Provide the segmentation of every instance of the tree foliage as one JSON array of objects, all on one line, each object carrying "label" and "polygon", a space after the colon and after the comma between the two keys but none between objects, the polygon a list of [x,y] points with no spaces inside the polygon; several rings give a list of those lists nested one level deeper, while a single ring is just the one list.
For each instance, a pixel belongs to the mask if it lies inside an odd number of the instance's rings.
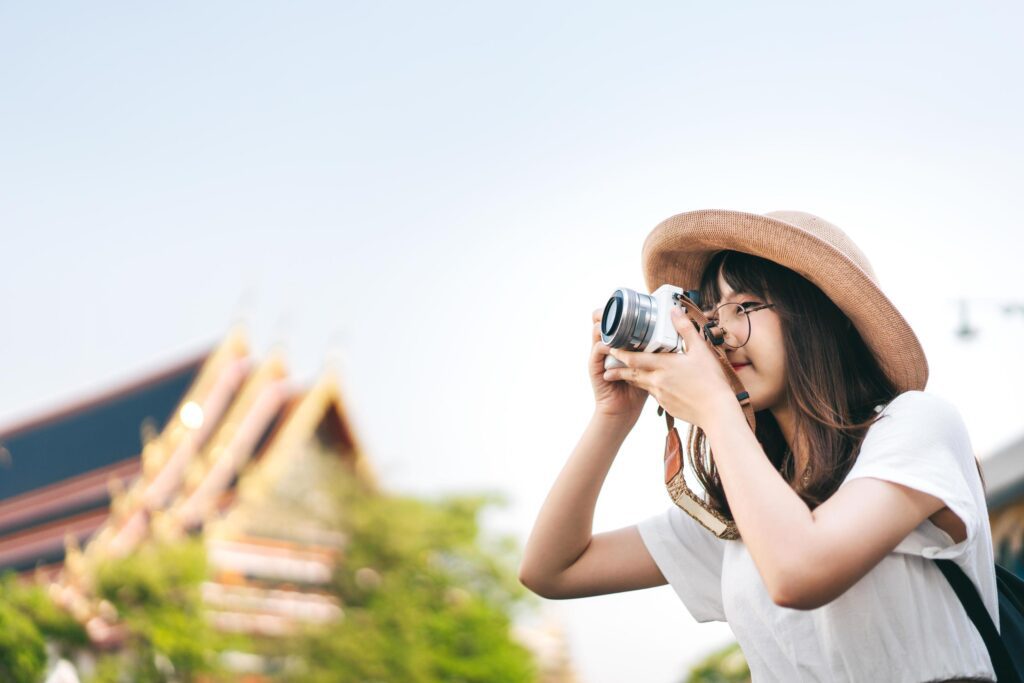
[{"label": "tree foliage", "polygon": [[0,679],[17,683],[34,683],[42,676],[46,663],[46,656],[43,637],[30,618],[17,609],[7,604],[0,603]]},{"label": "tree foliage", "polygon": [[128,634],[120,651],[101,657],[92,679],[93,683],[163,683],[192,681],[200,674],[206,674],[205,681],[224,673],[219,665],[218,652],[228,646],[228,639],[214,630],[204,615],[199,587],[207,576],[206,556],[201,538],[191,538],[173,543],[162,543],[152,539],[146,541],[129,556],[103,563],[97,571],[97,594],[111,602]]},{"label": "tree foliage", "polygon": [[[116,651],[99,653],[92,670],[83,672],[88,683],[178,683],[231,680],[232,673],[223,669],[221,654],[230,649],[264,656],[270,680],[310,683],[364,683],[401,681],[405,683],[520,683],[537,680],[538,672],[532,653],[512,637],[511,623],[516,610],[533,603],[513,571],[518,551],[513,537],[492,538],[482,535],[479,518],[485,507],[506,502],[497,494],[471,494],[428,499],[370,491],[348,470],[321,466],[328,461],[338,462],[335,454],[302,462],[309,469],[306,479],[291,481],[298,494],[265,497],[255,502],[259,511],[287,524],[317,524],[342,533],[344,540],[331,584],[317,588],[331,593],[342,608],[343,618],[327,625],[306,628],[286,639],[249,638],[217,632],[205,614],[200,590],[209,573],[202,535],[172,542],[147,539],[127,557],[103,561],[93,575],[96,599],[109,601],[126,636]],[[62,652],[91,646],[81,626],[53,604],[41,587],[22,586],[8,576],[0,586],[0,681],[37,683],[46,668],[46,642],[57,644]],[[241,517],[256,525],[258,518]]]},{"label": "tree foliage", "polygon": [[734,642],[711,654],[691,669],[690,673],[685,683],[749,683],[752,678],[745,658],[738,644]]},{"label": "tree foliage", "polygon": [[336,683],[385,681],[475,683],[509,683],[535,680],[537,673],[532,654],[510,636],[511,615],[525,594],[510,567],[515,545],[508,539],[481,540],[478,516],[485,505],[504,502],[494,494],[452,496],[432,501],[403,496],[365,493],[354,481],[340,479],[334,493],[342,498],[340,526],[349,538],[332,587],[344,608],[344,618],[326,629],[306,632],[295,644],[305,665],[291,680]]},{"label": "tree foliage", "polygon": [[41,585],[20,580],[13,572],[6,572],[0,579],[0,680],[16,683],[35,683],[41,679],[47,663],[45,643],[52,642],[60,653],[65,654],[86,644],[87,640],[84,630],[72,617],[53,603]]}]

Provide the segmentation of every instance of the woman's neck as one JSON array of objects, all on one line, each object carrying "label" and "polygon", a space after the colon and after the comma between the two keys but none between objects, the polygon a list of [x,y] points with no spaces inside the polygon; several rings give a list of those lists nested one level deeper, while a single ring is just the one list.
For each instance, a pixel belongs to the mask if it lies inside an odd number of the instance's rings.
[{"label": "woman's neck", "polygon": [[770,409],[791,452],[793,453],[795,461],[795,471],[798,477],[802,476],[807,460],[807,456],[804,448],[794,443],[795,437],[795,415],[788,402],[784,402]]}]

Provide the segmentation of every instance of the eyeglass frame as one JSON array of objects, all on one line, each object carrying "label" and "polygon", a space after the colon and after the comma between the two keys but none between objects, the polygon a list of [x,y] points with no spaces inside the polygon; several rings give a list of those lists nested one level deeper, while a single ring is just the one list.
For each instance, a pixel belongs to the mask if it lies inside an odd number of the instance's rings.
[{"label": "eyeglass frame", "polygon": [[757,311],[774,307],[776,303],[762,303],[748,309],[744,307],[744,303],[752,303],[750,302],[742,302],[738,303],[726,302],[721,304],[712,311],[712,315],[706,316],[709,322],[714,324],[722,329],[723,333],[727,331],[721,324],[717,314],[720,309],[726,306],[739,306],[743,312],[744,317],[747,318],[748,326],[748,332],[747,339],[739,346],[733,346],[724,341],[724,333],[722,337],[722,343],[724,343],[733,349],[739,349],[746,345],[749,341],[752,331],[749,314]]}]

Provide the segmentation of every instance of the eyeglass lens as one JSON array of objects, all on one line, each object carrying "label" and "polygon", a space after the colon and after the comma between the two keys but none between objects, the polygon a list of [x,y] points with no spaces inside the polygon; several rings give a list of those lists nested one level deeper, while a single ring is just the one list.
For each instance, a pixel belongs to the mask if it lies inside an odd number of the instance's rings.
[{"label": "eyeglass lens", "polygon": [[725,333],[724,338],[724,343],[733,348],[739,348],[745,345],[749,339],[750,333],[750,320],[743,306],[739,304],[727,303],[718,307],[712,317],[717,320],[719,325]]}]

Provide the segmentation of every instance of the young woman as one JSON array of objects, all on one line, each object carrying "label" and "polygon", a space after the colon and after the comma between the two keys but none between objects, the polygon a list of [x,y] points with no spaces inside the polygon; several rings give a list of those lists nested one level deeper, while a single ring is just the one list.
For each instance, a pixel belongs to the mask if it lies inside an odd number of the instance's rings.
[{"label": "young woman", "polygon": [[[859,682],[994,681],[993,668],[983,641],[932,558],[952,558],[973,581],[998,628],[998,614],[991,534],[980,472],[961,416],[950,402],[923,391],[929,368],[915,333],[880,289],[867,259],[842,231],[817,216],[793,211],[758,214],[717,210],[687,212],[661,222],[644,242],[644,276],[650,291],[665,283],[699,290],[703,309],[724,328],[727,356],[751,398],[757,430],[751,431],[715,353],[684,315],[672,315],[686,352],[659,354],[611,349],[600,341],[599,310],[595,312],[589,368],[596,401],[593,417],[542,506],[521,560],[520,581],[534,592],[550,599],[577,598],[670,584],[696,621],[728,621],[747,659],[754,682]],[[739,539],[721,539],[676,505],[633,526],[592,535],[593,509],[610,465],[650,395],[672,416],[692,425],[686,449],[712,509],[734,523]],[[605,370],[608,353],[626,366]]]}]

